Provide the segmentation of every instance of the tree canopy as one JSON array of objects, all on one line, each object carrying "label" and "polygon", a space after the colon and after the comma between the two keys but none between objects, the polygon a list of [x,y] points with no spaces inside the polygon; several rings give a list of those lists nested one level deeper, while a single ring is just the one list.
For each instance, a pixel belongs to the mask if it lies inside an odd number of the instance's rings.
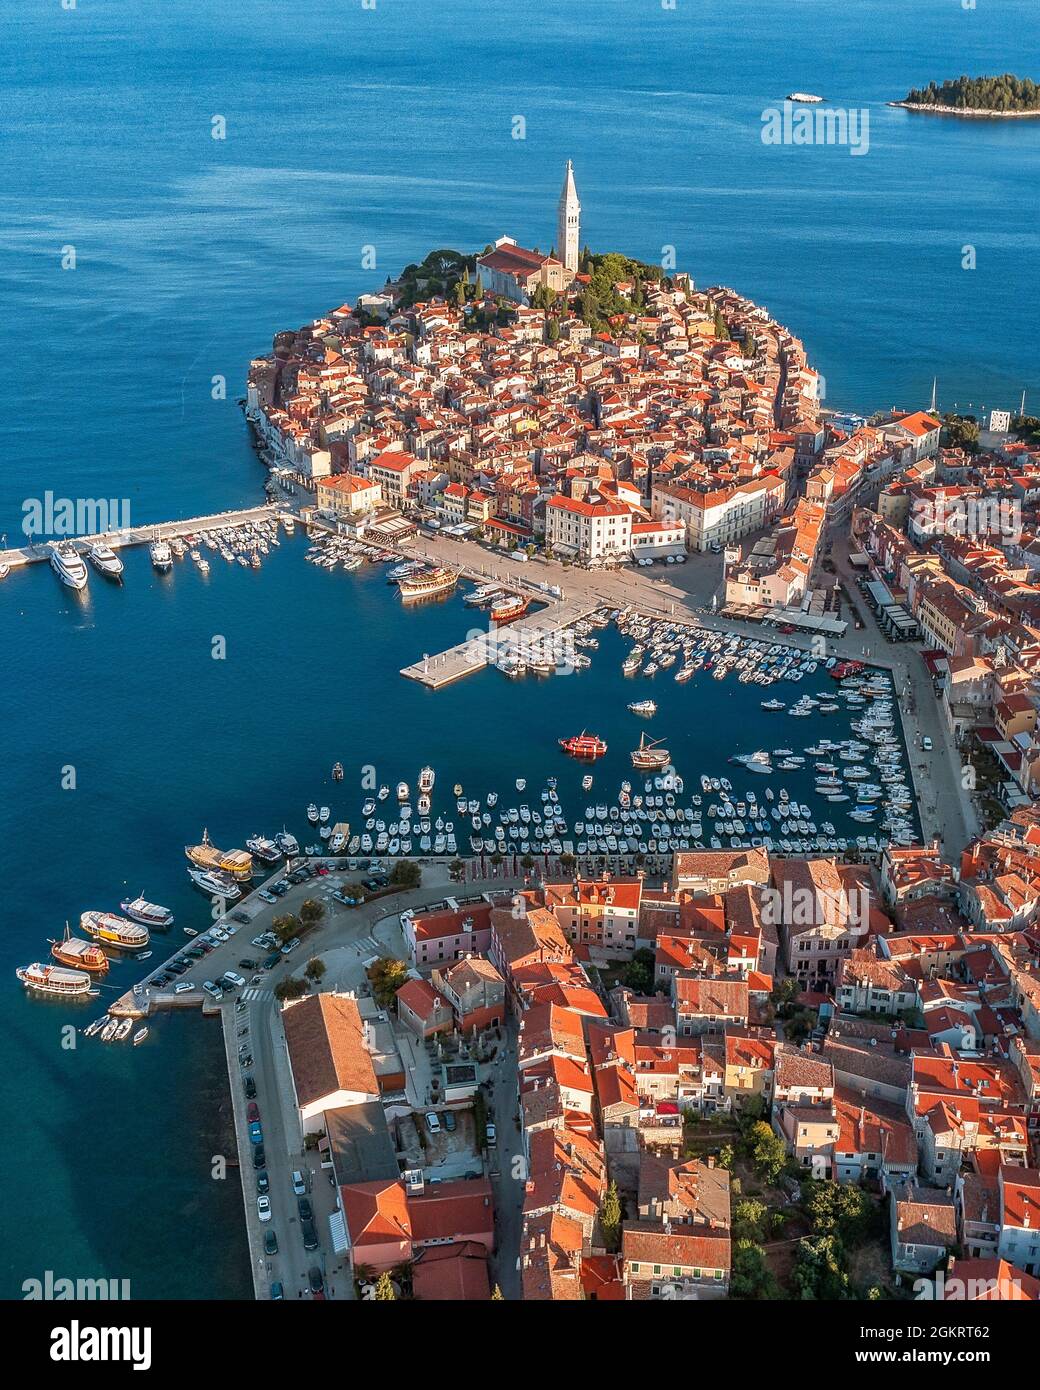
[{"label": "tree canopy", "polygon": [[1007,73],[997,76],[970,77],[963,75],[955,79],[948,79],[938,85],[933,81],[923,88],[912,88],[904,99],[909,105],[940,106],[964,110],[981,110],[997,112],[1040,111],[1040,88],[1034,80]]}]

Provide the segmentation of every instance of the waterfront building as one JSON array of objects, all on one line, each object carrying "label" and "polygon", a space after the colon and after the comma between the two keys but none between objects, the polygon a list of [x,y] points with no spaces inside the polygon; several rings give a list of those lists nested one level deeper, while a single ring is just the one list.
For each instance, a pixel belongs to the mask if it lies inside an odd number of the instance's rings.
[{"label": "waterfront building", "polygon": [[380,484],[372,478],[364,478],[348,473],[325,479],[318,483],[316,491],[316,502],[319,510],[353,517],[366,514],[374,510],[383,501]]}]

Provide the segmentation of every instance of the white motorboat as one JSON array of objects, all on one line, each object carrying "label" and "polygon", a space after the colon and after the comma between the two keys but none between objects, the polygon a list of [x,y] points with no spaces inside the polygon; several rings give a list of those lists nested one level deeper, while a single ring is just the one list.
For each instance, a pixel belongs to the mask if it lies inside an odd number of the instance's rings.
[{"label": "white motorboat", "polygon": [[168,542],[157,536],[149,546],[151,562],[154,568],[161,572],[167,572],[172,569],[173,561],[173,553]]},{"label": "white motorboat", "polygon": [[86,566],[80,554],[70,542],[51,546],[50,564],[65,586],[81,591],[86,587],[88,578]]},{"label": "white motorboat", "polygon": [[98,541],[91,545],[88,551],[88,557],[98,572],[108,578],[119,579],[123,574],[124,566],[120,557],[105,543]]}]

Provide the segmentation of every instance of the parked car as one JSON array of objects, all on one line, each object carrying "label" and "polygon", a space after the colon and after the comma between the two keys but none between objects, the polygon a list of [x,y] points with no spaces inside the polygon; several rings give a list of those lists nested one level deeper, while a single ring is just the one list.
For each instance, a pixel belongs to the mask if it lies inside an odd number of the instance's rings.
[{"label": "parked car", "polygon": [[281,957],[280,952],[275,951],[266,958],[263,963],[263,969],[268,971],[274,968],[280,961]]},{"label": "parked car", "polygon": [[257,1197],[257,1209],[260,1222],[266,1222],[271,1220],[271,1204],[269,1196],[265,1195],[261,1195]]},{"label": "parked car", "polygon": [[278,900],[273,893],[266,889],[260,889],[257,895],[265,902],[272,904]]},{"label": "parked car", "polygon": [[928,736],[922,736],[922,749],[925,751],[931,751],[933,746],[932,739]]},{"label": "parked car", "polygon": [[425,1119],[428,1130],[431,1134],[436,1134],[440,1133],[441,1129],[440,1121],[438,1115],[432,1111],[426,1114]]},{"label": "parked car", "polygon": [[486,1125],[486,1141],[488,1147],[495,1147],[497,1143],[497,1130],[494,1122],[488,1122]]},{"label": "parked car", "polygon": [[236,922],[244,924],[248,924],[251,920],[248,914],[239,908],[229,914],[231,919]]},{"label": "parked car", "polygon": [[255,1081],[251,1075],[244,1078],[244,1093],[247,1099],[254,1099],[257,1093]]},{"label": "parked car", "polygon": [[257,962],[251,958],[243,958],[238,963],[239,968],[248,971],[256,970]]},{"label": "parked car", "polygon": [[452,1111],[446,1110],[443,1115],[443,1122],[445,1130],[450,1133],[456,1131],[456,1117]]},{"label": "parked car", "polygon": [[258,1104],[253,1100],[247,1107],[247,1122],[259,1121],[260,1115]]},{"label": "parked car", "polygon": [[298,1196],[303,1195],[306,1191],[306,1187],[302,1173],[297,1170],[292,1172],[291,1178],[294,1193]]},{"label": "parked car", "polygon": [[324,1285],[322,1273],[318,1265],[310,1268],[308,1276],[310,1290],[315,1297],[324,1296]]},{"label": "parked car", "polygon": [[271,1300],[276,1301],[284,1299],[284,1293],[282,1283],[278,1281],[273,1281],[270,1286],[270,1296]]},{"label": "parked car", "polygon": [[313,1213],[309,1197],[302,1195],[298,1197],[298,1210],[301,1221],[309,1221],[313,1219]]},{"label": "parked car", "polygon": [[266,1255],[273,1255],[278,1253],[278,1244],[276,1232],[272,1229],[265,1234],[264,1249]]},{"label": "parked car", "polygon": [[196,987],[194,983],[181,981],[177,983],[174,990],[175,994],[179,994],[195,990]]},{"label": "parked car", "polygon": [[203,989],[208,993],[218,1002],[222,1000],[223,996],[223,992],[211,981],[203,981]]},{"label": "parked car", "polygon": [[301,1220],[300,1226],[304,1249],[309,1251],[319,1248],[319,1243],[313,1221],[309,1220]]},{"label": "parked car", "polygon": [[264,1194],[269,1192],[270,1186],[269,1176],[266,1170],[261,1170],[256,1173],[256,1182],[258,1194]]},{"label": "parked car", "polygon": [[259,1143],[253,1149],[253,1165],[256,1170],[266,1167],[266,1158],[263,1143]]}]

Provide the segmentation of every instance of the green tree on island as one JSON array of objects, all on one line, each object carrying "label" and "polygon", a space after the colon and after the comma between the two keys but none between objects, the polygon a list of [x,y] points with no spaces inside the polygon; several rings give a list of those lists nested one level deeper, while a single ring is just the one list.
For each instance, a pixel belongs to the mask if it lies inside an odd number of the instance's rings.
[{"label": "green tree on island", "polygon": [[1032,80],[1006,73],[999,76],[986,76],[971,78],[963,75],[955,79],[949,79],[938,85],[932,80],[925,89],[911,88],[904,100],[908,105],[1006,113],[1028,111],[1040,111],[1040,86]]},{"label": "green tree on island", "polygon": [[320,982],[326,973],[327,969],[326,964],[320,958],[314,957],[307,964],[304,971],[305,977],[315,983]]}]

